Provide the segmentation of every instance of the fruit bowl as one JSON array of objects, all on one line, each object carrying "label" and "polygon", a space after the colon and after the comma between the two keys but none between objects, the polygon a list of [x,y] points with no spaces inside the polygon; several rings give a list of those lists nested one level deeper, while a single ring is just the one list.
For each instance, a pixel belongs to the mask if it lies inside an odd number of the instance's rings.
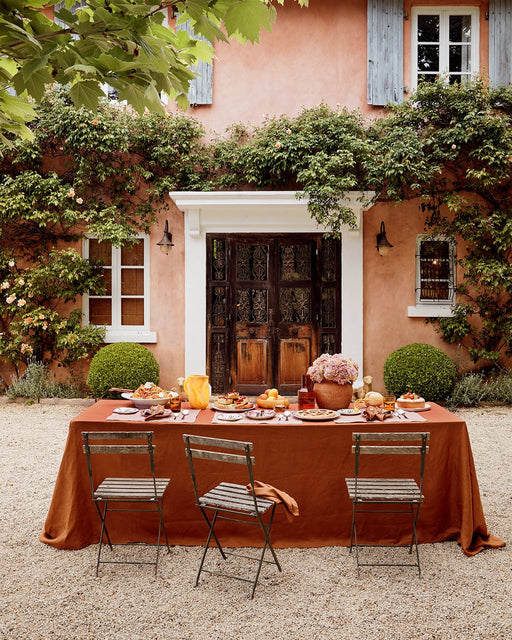
[{"label": "fruit bowl", "polygon": [[130,400],[136,408],[141,409],[146,409],[152,406],[161,405],[166,405],[169,401],[171,396],[179,395],[175,392],[169,392],[169,396],[165,397],[153,398],[133,398],[133,393],[122,393],[121,396],[123,399]]}]

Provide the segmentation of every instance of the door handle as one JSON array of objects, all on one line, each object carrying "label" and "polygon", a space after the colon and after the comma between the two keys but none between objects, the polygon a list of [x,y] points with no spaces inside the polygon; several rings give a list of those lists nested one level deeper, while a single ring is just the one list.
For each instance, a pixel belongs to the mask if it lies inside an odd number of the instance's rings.
[{"label": "door handle", "polygon": [[255,334],[255,329],[251,327],[248,332],[250,336],[254,336]]},{"label": "door handle", "polygon": [[298,333],[298,329],[297,327],[293,327],[292,331],[291,331],[293,335],[297,335]]}]

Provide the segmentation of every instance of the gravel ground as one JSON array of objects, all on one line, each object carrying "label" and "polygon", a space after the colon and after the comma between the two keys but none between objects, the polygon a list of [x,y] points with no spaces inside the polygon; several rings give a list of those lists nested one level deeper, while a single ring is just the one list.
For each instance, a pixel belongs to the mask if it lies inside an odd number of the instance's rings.
[{"label": "gravel ground", "polygon": [[[171,555],[163,554],[157,579],[149,566],[104,567],[100,578],[94,575],[96,545],[77,551],[58,551],[37,541],[49,506],[70,419],[82,410],[81,406],[1,404],[0,409],[0,468],[2,544],[0,548],[0,639],[5,640],[43,639],[124,640],[268,639],[279,640],[510,640],[512,636],[512,562],[510,545],[502,549],[488,550],[468,559],[455,542],[421,545],[422,579],[412,569],[394,568],[363,569],[358,580],[353,559],[345,547],[278,550],[283,569],[279,575],[273,566],[265,569],[253,602],[247,598],[247,584],[207,576],[196,589],[192,587],[200,552],[197,547],[173,547]],[[459,411],[469,428],[484,509],[490,531],[508,541],[512,540],[512,408],[497,407]]]}]

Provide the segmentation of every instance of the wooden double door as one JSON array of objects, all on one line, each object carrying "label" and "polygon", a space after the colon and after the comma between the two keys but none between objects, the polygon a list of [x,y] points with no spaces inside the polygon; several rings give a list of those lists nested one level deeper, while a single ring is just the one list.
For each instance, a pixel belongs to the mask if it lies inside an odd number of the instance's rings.
[{"label": "wooden double door", "polygon": [[340,350],[341,291],[340,286],[341,242],[321,234],[233,235],[207,235],[207,352],[208,372],[213,393],[223,393],[233,388],[244,394],[259,394],[267,388],[276,387],[282,394],[295,394],[300,384],[302,375],[314,359],[322,353],[333,353]]}]

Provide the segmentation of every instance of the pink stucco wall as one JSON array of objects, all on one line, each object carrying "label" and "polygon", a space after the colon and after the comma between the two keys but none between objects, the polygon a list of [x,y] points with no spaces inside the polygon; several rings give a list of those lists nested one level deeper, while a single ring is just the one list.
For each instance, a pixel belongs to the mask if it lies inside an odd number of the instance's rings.
[{"label": "pink stucco wall", "polygon": [[[393,350],[414,342],[422,342],[434,345],[446,351],[459,366],[469,367],[470,363],[462,349],[444,343],[432,324],[427,323],[423,317],[408,317],[408,306],[415,306],[415,267],[416,235],[425,233],[424,218],[415,200],[396,206],[391,203],[377,204],[364,215],[364,374],[373,376],[375,389],[384,391],[382,372],[384,361]],[[381,220],[385,223],[387,238],[393,246],[387,256],[381,256],[376,248],[376,237],[380,230]],[[464,247],[459,242],[456,255],[460,255]],[[459,270],[456,281],[460,282],[462,275]]]},{"label": "pink stucco wall", "polygon": [[369,113],[376,112],[375,108],[366,104],[366,0],[311,0],[309,8],[301,8],[295,3],[287,0],[284,6],[277,6],[277,18],[271,33],[263,30],[259,43],[243,45],[235,41],[216,44],[213,68],[213,104],[190,109],[189,113],[203,122],[208,130],[223,133],[228,126],[237,122],[259,124],[265,115],[296,115],[304,107],[311,107],[323,101],[333,106],[337,104]]}]

